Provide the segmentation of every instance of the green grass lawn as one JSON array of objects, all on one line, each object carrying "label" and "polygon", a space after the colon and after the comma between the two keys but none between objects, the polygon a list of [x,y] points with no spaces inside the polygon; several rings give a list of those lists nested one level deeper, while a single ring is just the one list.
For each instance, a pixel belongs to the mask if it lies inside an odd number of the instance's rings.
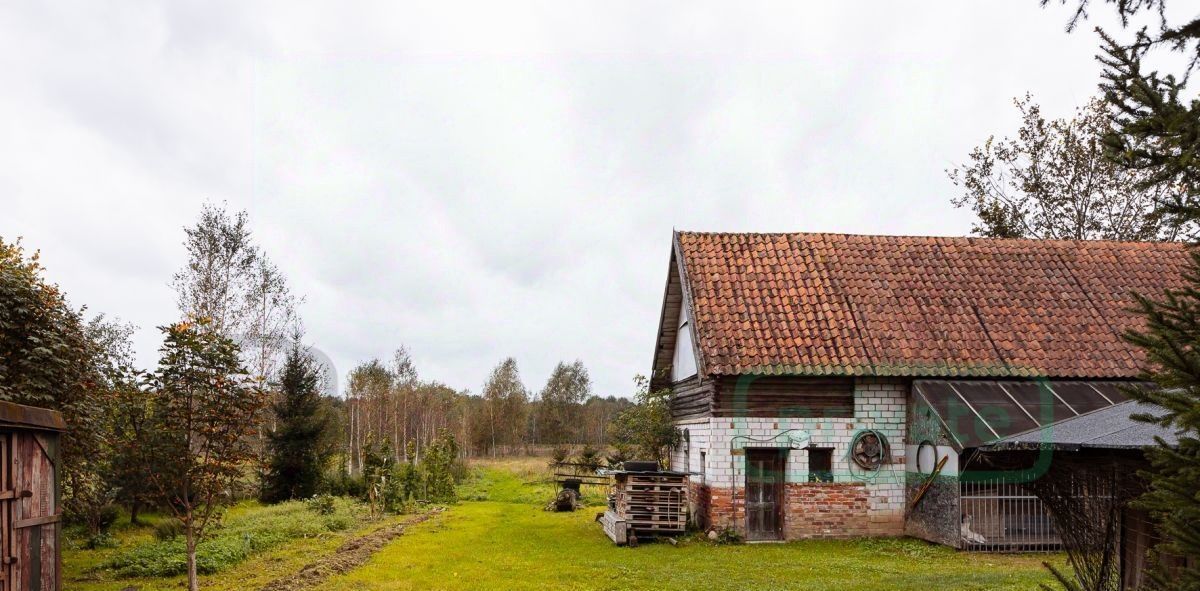
[{"label": "green grass lawn", "polygon": [[913,540],[812,541],[791,543],[718,546],[693,537],[676,546],[663,543],[627,548],[613,546],[593,520],[600,506],[573,513],[545,513],[542,509],[553,488],[535,481],[545,478],[544,460],[486,462],[476,469],[477,477],[460,489],[465,500],[434,519],[412,528],[359,569],[327,581],[322,590],[423,590],[494,589],[535,590],[710,589],[714,590],[833,589],[874,589],[930,591],[937,589],[998,590],[1030,590],[1052,579],[1040,563],[1048,558],[1061,565],[1062,556],[967,554]]}]

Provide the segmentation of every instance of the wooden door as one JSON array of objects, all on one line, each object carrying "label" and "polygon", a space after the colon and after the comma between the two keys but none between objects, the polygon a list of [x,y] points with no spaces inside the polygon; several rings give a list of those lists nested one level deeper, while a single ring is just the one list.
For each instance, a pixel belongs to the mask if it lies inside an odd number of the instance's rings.
[{"label": "wooden door", "polygon": [[12,549],[11,507],[14,501],[15,495],[12,489],[9,465],[10,465],[9,450],[11,434],[0,431],[0,591],[12,591],[13,568],[14,564]]},{"label": "wooden door", "polygon": [[774,449],[751,449],[746,451],[746,502],[747,540],[777,540],[782,538],[782,512],[785,452]]},{"label": "wooden door", "polygon": [[58,458],[58,435],[27,431],[16,431],[11,434],[9,454],[11,462],[10,476],[14,498],[9,504],[8,521],[10,556],[13,562],[10,572],[11,591],[58,591],[60,580],[59,536],[60,518],[58,490],[55,468]]}]

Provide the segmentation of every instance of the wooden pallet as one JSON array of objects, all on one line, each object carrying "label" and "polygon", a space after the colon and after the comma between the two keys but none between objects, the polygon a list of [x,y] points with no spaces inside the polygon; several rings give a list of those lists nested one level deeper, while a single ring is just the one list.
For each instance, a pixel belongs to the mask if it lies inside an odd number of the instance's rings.
[{"label": "wooden pallet", "polygon": [[600,520],[607,523],[605,532],[616,541],[613,532],[609,531],[618,521],[626,530],[626,538],[630,546],[636,545],[637,536],[675,535],[686,531],[688,514],[688,495],[687,476],[679,474],[625,473],[616,475],[611,497],[611,507]]},{"label": "wooden pallet", "polygon": [[626,521],[618,516],[614,511],[610,509],[600,516],[599,520],[606,534],[616,545],[624,545],[628,544],[629,527]]}]

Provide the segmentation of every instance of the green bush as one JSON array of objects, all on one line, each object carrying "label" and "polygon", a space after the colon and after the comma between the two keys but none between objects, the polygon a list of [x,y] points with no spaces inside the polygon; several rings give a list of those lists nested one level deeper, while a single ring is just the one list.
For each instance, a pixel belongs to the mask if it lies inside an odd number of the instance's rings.
[{"label": "green bush", "polygon": [[335,496],[341,497],[366,498],[366,484],[363,478],[352,476],[343,471],[339,471],[338,473],[330,475],[324,480],[323,488],[325,493]]},{"label": "green bush", "polygon": [[99,515],[99,523],[101,532],[108,532],[111,527],[122,516],[122,509],[118,505],[112,504],[108,504],[101,509]]},{"label": "green bush", "polygon": [[319,494],[305,501],[307,509],[319,515],[331,515],[335,513],[336,509],[334,496],[327,494]]},{"label": "green bush", "polygon": [[170,541],[176,539],[184,534],[184,526],[178,519],[170,518],[158,522],[154,528],[155,538],[160,541]]},{"label": "green bush", "polygon": [[110,533],[106,531],[102,531],[101,533],[88,537],[84,544],[85,548],[92,550],[104,548],[112,548],[119,545],[118,540]]},{"label": "green bush", "polygon": [[560,444],[553,447],[551,451],[551,458],[554,463],[563,463],[570,457],[571,451],[570,446]]},{"label": "green bush", "polygon": [[712,538],[718,545],[740,544],[745,540],[739,532],[732,528],[727,527],[717,531],[716,536]]},{"label": "green bush", "polygon": [[328,531],[344,531],[349,529],[353,526],[355,521],[353,517],[346,515],[330,515],[325,518],[323,522],[325,527]]},{"label": "green bush", "polygon": [[421,469],[425,476],[425,485],[429,501],[440,503],[453,503],[457,501],[455,485],[455,464],[460,462],[458,455],[458,444],[453,435],[447,430],[443,429],[437,438],[427,447],[426,452],[421,464]]},{"label": "green bush", "polygon": [[[226,569],[257,553],[282,545],[293,539],[319,536],[353,527],[362,511],[357,504],[347,499],[333,499],[334,511],[320,519],[314,519],[307,501],[290,501],[271,506],[255,507],[227,520],[219,529],[214,530],[197,548],[197,569],[202,574],[213,574]],[[186,573],[186,557],[184,541],[177,533],[174,538],[144,543],[114,555],[100,566],[122,577],[168,577]],[[166,529],[165,523],[179,523],[175,520],[166,520],[156,527],[156,537],[160,527]]]}]

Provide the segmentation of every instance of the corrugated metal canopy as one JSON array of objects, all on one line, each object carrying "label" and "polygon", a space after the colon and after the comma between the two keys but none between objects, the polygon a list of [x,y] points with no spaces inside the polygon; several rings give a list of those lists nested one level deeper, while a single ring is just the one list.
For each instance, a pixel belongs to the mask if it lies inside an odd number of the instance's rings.
[{"label": "corrugated metal canopy", "polygon": [[1067,450],[1078,450],[1084,448],[1133,449],[1155,445],[1155,437],[1160,437],[1169,444],[1178,443],[1178,436],[1175,432],[1157,425],[1133,420],[1131,415],[1140,414],[1162,416],[1165,411],[1160,407],[1138,403],[1133,400],[1118,404],[1031,431],[1010,436],[985,446],[989,450],[1005,450],[1049,448]]},{"label": "corrugated metal canopy", "polygon": [[914,391],[929,405],[954,441],[963,449],[977,447],[1019,434],[1036,430],[1125,402],[1121,388],[1134,383],[1077,381],[978,381],[956,380],[915,380]]}]

